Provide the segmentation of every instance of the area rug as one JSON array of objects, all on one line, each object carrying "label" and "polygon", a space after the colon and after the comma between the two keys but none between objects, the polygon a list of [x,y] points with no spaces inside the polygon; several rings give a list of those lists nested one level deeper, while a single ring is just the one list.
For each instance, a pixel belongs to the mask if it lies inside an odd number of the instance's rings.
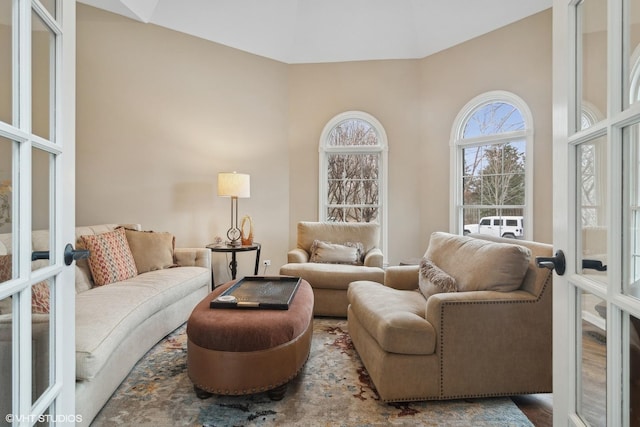
[{"label": "area rug", "polygon": [[202,400],[196,397],[186,369],[186,329],[183,325],[150,350],[135,367],[94,420],[93,426],[238,426],[475,426],[533,426],[510,398],[500,398],[401,403],[388,404],[380,401],[374,387],[353,346],[347,331],[347,322],[343,319],[316,318],[310,356],[301,373],[289,383],[285,396],[281,401],[273,401],[264,393],[247,396],[215,396]]}]

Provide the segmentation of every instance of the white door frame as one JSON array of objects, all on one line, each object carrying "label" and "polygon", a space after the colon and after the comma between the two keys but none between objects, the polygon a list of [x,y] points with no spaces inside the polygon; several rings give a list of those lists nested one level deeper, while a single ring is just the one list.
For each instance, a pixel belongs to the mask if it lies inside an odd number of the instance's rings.
[{"label": "white door frame", "polygon": [[[12,161],[13,201],[12,229],[14,258],[12,279],[0,285],[0,298],[12,295],[13,342],[12,347],[12,373],[13,383],[10,391],[13,404],[12,414],[3,414],[2,422],[9,421],[15,426],[30,426],[36,421],[53,422],[57,425],[73,425],[79,420],[75,413],[75,290],[74,267],[65,266],[63,253],[66,243],[75,243],[75,51],[76,6],[75,0],[55,0],[53,13],[37,0],[13,0],[12,43],[13,80],[12,87],[13,110],[11,123],[0,122],[0,135],[14,142]],[[31,272],[32,236],[32,154],[34,147],[49,155],[49,182],[50,266]],[[32,403],[32,363],[32,347],[31,286],[40,281],[48,279],[53,282],[50,299],[51,313],[49,321],[49,387]],[[48,110],[50,127],[48,139],[35,135],[32,128],[32,21],[36,15],[54,36],[50,46],[51,54]]]},{"label": "white door frame", "polygon": [[[640,301],[623,294],[625,255],[619,236],[629,233],[629,227],[623,224],[622,128],[639,120],[640,110],[637,105],[625,109],[628,94],[623,85],[624,68],[628,65],[623,56],[623,0],[607,0],[607,82],[607,112],[604,119],[585,130],[580,131],[578,119],[581,78],[582,73],[573,66],[583,62],[577,57],[580,28],[577,10],[581,0],[553,0],[553,140],[554,177],[553,214],[554,247],[565,252],[568,272],[563,276],[554,275],[553,316],[554,374],[554,426],[585,425],[576,412],[578,402],[580,343],[577,326],[581,316],[578,306],[580,291],[584,290],[595,295],[606,302],[606,362],[607,376],[606,421],[608,426],[625,426],[629,424],[628,380],[629,376],[629,361],[621,349],[629,348],[629,324],[626,314],[640,315]],[[580,259],[580,237],[576,223],[580,217],[577,201],[577,147],[579,143],[592,140],[600,134],[607,138],[607,167],[606,181],[608,199],[605,207],[607,238],[607,283],[605,287],[584,278],[581,266],[577,265]]]}]

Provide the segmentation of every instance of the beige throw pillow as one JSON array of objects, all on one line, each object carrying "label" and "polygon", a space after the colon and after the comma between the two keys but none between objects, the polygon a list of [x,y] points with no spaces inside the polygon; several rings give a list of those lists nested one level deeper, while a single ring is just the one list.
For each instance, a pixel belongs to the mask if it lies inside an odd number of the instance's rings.
[{"label": "beige throw pillow", "polygon": [[310,262],[323,263],[351,264],[358,265],[362,265],[363,247],[362,243],[357,243],[347,242],[343,244],[338,244],[317,240],[315,240],[311,247]]},{"label": "beige throw pillow", "polygon": [[175,244],[175,238],[172,233],[164,232],[140,231],[125,229],[126,237],[134,259],[138,274],[140,274],[151,271],[169,268],[175,266],[174,254]]},{"label": "beige throw pillow", "polygon": [[434,232],[431,237],[425,257],[430,260],[454,279],[458,291],[468,291],[487,290],[507,292],[518,289],[521,285],[529,267],[531,253],[528,248],[515,244],[493,242],[469,237],[440,232]]}]

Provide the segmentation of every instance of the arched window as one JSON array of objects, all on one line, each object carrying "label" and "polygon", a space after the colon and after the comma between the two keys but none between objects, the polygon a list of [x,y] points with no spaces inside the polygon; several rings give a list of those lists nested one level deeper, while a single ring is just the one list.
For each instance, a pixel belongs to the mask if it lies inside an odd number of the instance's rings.
[{"label": "arched window", "polygon": [[383,252],[386,245],[386,228],[387,140],[386,133],[380,122],[369,114],[357,111],[349,111],[337,115],[326,124],[322,132],[319,145],[319,172],[319,220],[324,221],[353,222],[378,222],[381,226]]},{"label": "arched window", "polygon": [[472,232],[508,237],[531,239],[533,226],[532,209],[532,157],[533,129],[531,113],[523,100],[511,93],[503,91],[494,91],[480,95],[469,102],[459,113],[454,123],[451,142],[451,231],[461,234]]},{"label": "arched window", "polygon": [[[578,172],[581,177],[579,181],[582,187],[580,194],[580,209],[582,213],[582,223],[583,227],[594,227],[604,224],[606,219],[605,214],[604,197],[606,189],[602,187],[607,183],[604,175],[606,168],[606,147],[603,139],[599,138],[594,140],[582,143],[578,148],[578,156],[580,156],[580,162],[578,168]],[[582,100],[580,123],[581,130],[587,129],[603,120],[604,116],[592,103]]]}]

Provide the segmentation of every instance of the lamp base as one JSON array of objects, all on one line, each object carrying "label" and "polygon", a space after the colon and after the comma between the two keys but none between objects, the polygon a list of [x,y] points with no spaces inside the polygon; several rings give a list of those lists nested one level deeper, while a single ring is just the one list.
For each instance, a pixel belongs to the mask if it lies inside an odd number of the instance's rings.
[{"label": "lamp base", "polygon": [[226,242],[227,246],[234,247],[238,247],[242,246],[242,244],[240,240],[233,240],[235,241],[230,241]]}]

